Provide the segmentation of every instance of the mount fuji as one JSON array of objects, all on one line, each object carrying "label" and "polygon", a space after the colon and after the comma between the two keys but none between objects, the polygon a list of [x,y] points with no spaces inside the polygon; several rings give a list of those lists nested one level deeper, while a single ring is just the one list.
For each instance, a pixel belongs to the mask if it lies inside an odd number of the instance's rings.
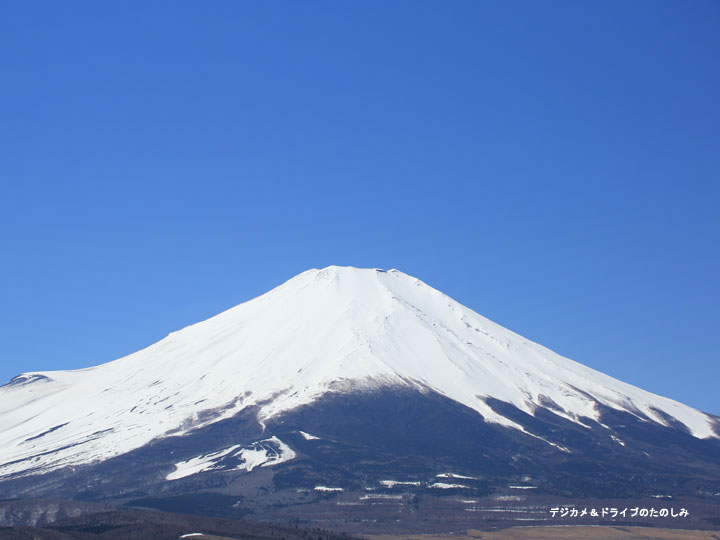
[{"label": "mount fuji", "polygon": [[280,516],[285,509],[324,504],[325,512],[352,512],[378,501],[406,501],[410,513],[423,497],[518,497],[518,493],[559,497],[717,497],[720,492],[720,418],[620,381],[560,355],[490,321],[419,280],[400,271],[333,267],[305,271],[265,294],[177,332],[134,354],[89,369],[22,373],[0,388],[0,498],[48,497],[135,504],[212,494],[221,501],[211,511],[226,515]]}]

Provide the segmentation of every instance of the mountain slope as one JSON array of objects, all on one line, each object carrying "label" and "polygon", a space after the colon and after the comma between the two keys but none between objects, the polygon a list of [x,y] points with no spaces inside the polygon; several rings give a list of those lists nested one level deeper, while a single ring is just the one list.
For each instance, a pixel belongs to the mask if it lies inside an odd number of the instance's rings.
[{"label": "mountain slope", "polygon": [[[399,387],[437,393],[478,412],[486,422],[531,434],[517,417],[492,404],[501,402],[531,416],[545,409],[583,428],[589,419],[600,421],[602,407],[627,413],[644,422],[685,430],[698,438],[717,438],[717,419],[675,401],[646,392],[563,357],[492,322],[418,280],[399,271],[330,267],[304,272],[262,296],[172,334],[146,349],[112,362],[83,370],[23,374],[0,388],[0,479],[98,462],[140,448],[161,437],[182,435],[253,409],[262,424],[330,393]],[[562,445],[545,441],[563,452]]]}]

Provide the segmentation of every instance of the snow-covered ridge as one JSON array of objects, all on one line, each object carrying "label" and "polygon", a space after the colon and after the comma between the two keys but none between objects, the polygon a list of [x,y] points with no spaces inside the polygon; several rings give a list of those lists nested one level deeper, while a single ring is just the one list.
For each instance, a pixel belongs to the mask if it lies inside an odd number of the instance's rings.
[{"label": "snow-covered ridge", "polygon": [[308,270],[267,293],[209,319],[173,333],[149,347],[118,360],[87,369],[23,374],[0,389],[0,478],[13,474],[38,472],[105,459],[131,450],[169,433],[178,434],[233,415],[249,406],[260,406],[261,421],[311,401],[328,392],[393,384],[431,389],[478,411],[489,421],[522,430],[520,426],[489,408],[484,398],[491,397],[508,402],[529,413],[551,401],[554,411],[576,422],[579,415],[597,419],[595,401],[665,424],[664,414],[676,419],[698,437],[715,437],[710,417],[681,403],[646,392],[563,357],[488,320],[417,279],[396,270],[387,271],[343,267]]}]

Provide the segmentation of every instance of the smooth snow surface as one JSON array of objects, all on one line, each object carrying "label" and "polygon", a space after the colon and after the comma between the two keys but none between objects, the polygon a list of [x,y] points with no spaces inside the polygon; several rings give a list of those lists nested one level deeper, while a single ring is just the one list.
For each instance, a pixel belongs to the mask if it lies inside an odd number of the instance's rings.
[{"label": "smooth snow surface", "polygon": [[646,392],[563,357],[488,320],[417,279],[396,270],[386,271],[345,267],[308,270],[267,293],[202,322],[173,333],[148,348],[109,363],[82,370],[22,374],[0,390],[0,477],[38,472],[106,459],[144,445],[154,438],[183,433],[230,416],[251,405],[260,406],[260,421],[310,402],[328,392],[373,388],[389,384],[431,389],[478,411],[486,420],[521,430],[520,426],[492,410],[484,401],[489,396],[514,404],[530,414],[549,399],[573,422],[579,415],[598,418],[593,400],[666,424],[659,410],[685,424],[697,438],[714,436],[708,416],[678,402]]}]

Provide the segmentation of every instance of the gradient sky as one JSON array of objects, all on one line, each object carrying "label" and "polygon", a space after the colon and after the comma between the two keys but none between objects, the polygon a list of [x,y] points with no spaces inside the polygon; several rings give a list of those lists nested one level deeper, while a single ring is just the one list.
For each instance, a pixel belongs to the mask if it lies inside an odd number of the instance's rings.
[{"label": "gradient sky", "polygon": [[720,356],[718,352],[720,289],[720,3],[713,1],[404,1],[350,2],[55,2],[1,2],[0,14],[0,381],[24,371],[81,368],[127,355],[179,329],[257,295],[308,268],[334,264],[398,269],[418,277],[499,323],[580,362],[651,391],[720,415]]}]

